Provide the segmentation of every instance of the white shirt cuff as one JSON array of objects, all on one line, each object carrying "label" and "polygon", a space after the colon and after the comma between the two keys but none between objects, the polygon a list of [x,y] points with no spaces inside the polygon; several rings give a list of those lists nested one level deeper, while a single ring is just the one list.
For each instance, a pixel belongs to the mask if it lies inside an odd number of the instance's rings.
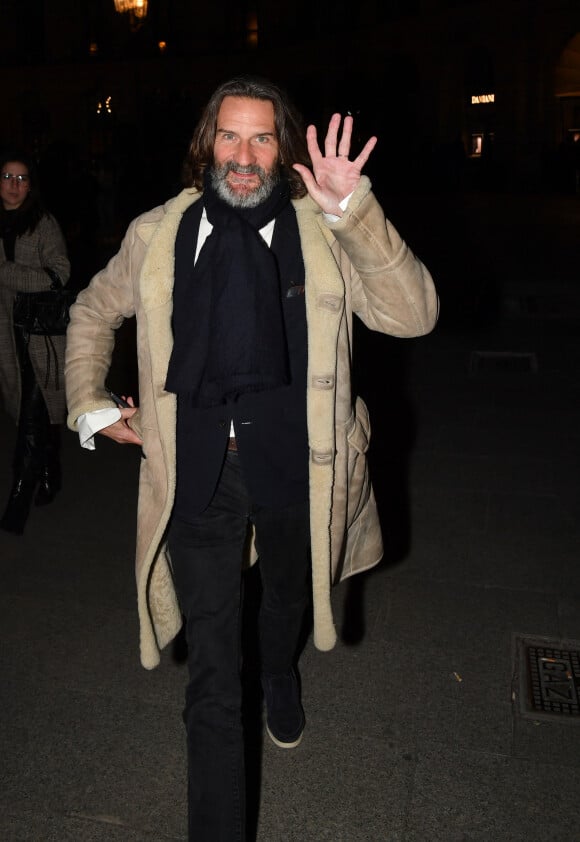
[{"label": "white shirt cuff", "polygon": [[90,450],[95,450],[94,435],[102,429],[114,423],[122,417],[119,409],[114,407],[93,411],[79,416],[77,423],[81,447]]},{"label": "white shirt cuff", "polygon": [[[339,202],[339,207],[344,211],[347,209],[350,199],[355,191],[353,191]],[[325,219],[329,222],[335,222],[342,218],[334,214],[324,213]]]}]

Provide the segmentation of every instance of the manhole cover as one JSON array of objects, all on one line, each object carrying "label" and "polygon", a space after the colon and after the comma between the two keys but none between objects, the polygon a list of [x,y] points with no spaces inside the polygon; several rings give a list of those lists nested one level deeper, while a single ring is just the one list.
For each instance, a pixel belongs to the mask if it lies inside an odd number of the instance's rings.
[{"label": "manhole cover", "polygon": [[520,712],[525,716],[536,718],[547,716],[551,718],[555,716],[570,718],[580,722],[580,641],[563,641],[546,638],[537,639],[516,637],[516,653],[517,665],[516,674],[519,678],[519,688]]}]

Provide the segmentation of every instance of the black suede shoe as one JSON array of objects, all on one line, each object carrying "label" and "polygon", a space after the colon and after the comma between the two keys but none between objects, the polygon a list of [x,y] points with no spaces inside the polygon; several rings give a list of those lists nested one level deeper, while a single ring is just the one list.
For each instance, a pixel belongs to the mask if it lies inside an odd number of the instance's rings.
[{"label": "black suede shoe", "polygon": [[300,700],[300,694],[298,682],[295,670],[280,674],[263,674],[262,679],[266,708],[266,724],[268,735],[277,746],[288,749],[296,747],[301,741],[305,725],[305,716]]}]

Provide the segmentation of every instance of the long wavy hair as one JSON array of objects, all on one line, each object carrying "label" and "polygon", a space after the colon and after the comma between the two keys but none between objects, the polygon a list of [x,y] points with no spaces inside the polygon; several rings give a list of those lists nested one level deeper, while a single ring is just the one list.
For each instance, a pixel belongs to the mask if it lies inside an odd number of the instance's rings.
[{"label": "long wavy hair", "polygon": [[183,182],[186,187],[195,186],[198,190],[203,190],[203,179],[205,170],[212,165],[218,113],[224,98],[228,96],[270,101],[273,105],[275,118],[275,126],[279,148],[279,161],[281,173],[288,179],[292,198],[302,198],[307,192],[304,183],[298,173],[292,169],[292,164],[301,163],[310,167],[311,163],[306,144],[302,117],[291,102],[285,92],[272,83],[259,77],[249,76],[240,76],[225,82],[218,87],[210,99],[194,132],[183,167]]},{"label": "long wavy hair", "polygon": [[[0,157],[0,172],[4,172],[7,162],[17,162],[24,165],[28,170],[30,189],[20,208],[10,212],[10,224],[14,229],[17,236],[33,232],[40,220],[47,212],[42,202],[40,195],[37,169],[33,160],[17,151],[4,153]],[[4,228],[8,217],[8,213],[0,201],[0,230]]]}]

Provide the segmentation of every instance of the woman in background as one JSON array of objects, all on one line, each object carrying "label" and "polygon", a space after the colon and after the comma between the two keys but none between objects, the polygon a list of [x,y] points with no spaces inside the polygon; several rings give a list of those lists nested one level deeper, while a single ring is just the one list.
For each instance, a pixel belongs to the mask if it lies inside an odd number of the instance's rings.
[{"label": "woman in background", "polygon": [[14,324],[13,309],[17,292],[33,292],[49,290],[54,283],[67,283],[71,271],[62,233],[56,221],[43,207],[39,196],[35,170],[32,163],[21,156],[0,157],[0,391],[5,409],[17,424],[17,438],[13,461],[13,485],[7,505],[0,522],[1,529],[22,535],[33,499],[36,505],[50,504],[61,487],[60,448],[60,425],[64,422],[66,412],[63,379],[65,336],[46,337],[28,334],[24,328]]}]

